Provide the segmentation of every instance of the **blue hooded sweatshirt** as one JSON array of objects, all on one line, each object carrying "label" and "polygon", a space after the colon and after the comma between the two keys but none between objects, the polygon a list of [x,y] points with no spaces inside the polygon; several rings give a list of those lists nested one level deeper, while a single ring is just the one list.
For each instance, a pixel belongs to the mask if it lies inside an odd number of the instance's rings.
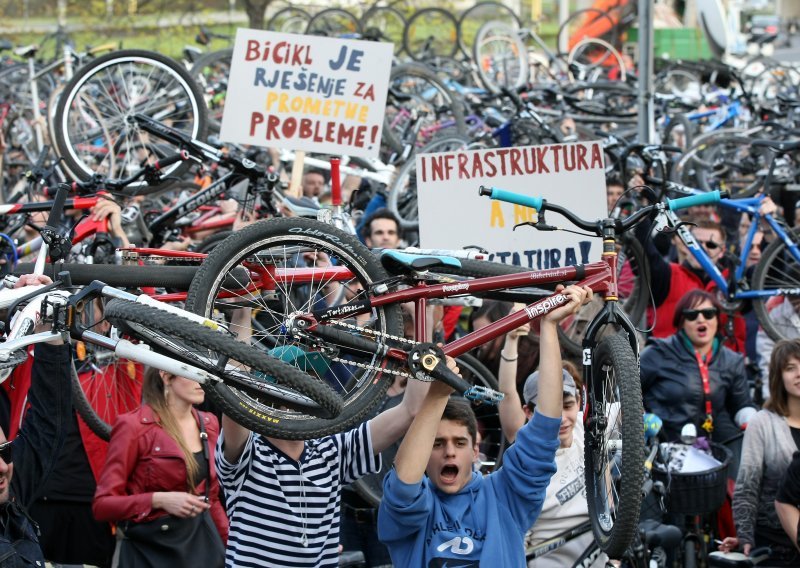
[{"label": "blue hooded sweatshirt", "polygon": [[464,488],[452,495],[441,492],[425,476],[420,483],[408,484],[401,482],[392,468],[384,479],[384,492],[378,515],[378,537],[389,549],[393,564],[399,568],[468,568],[475,567],[508,568],[525,567],[524,536],[539,515],[551,477],[556,472],[555,453],[559,446],[558,431],[562,420],[535,413],[531,421],[518,432],[515,444],[504,454],[504,465],[486,478],[476,472]]}]

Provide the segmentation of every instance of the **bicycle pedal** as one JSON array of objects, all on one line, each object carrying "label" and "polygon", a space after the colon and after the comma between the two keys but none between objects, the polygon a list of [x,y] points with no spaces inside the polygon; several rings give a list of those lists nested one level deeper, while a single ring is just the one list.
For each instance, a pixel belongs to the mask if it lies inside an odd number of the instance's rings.
[{"label": "bicycle pedal", "polygon": [[480,386],[474,386],[462,394],[467,399],[474,401],[491,404],[498,404],[506,396],[502,393],[486,387]]}]

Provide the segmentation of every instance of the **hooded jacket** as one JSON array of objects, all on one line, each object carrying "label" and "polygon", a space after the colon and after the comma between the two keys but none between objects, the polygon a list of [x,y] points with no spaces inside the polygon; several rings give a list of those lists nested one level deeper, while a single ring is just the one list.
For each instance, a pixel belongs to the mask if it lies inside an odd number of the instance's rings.
[{"label": "hooded jacket", "polygon": [[515,444],[505,453],[503,467],[486,477],[476,471],[462,490],[452,495],[441,492],[425,477],[420,483],[406,484],[398,479],[395,470],[391,470],[384,480],[384,492],[378,515],[378,536],[388,547],[394,564],[399,567],[457,566],[462,567],[524,567],[526,563],[523,544],[525,534],[539,515],[550,479],[556,470],[554,458],[559,444],[558,433],[562,418],[551,418],[535,412],[533,419],[519,431]]}]

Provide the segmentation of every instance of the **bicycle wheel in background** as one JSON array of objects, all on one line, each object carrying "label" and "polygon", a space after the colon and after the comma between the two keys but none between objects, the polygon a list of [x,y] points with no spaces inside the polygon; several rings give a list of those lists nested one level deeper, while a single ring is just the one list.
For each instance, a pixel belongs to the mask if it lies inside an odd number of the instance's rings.
[{"label": "bicycle wheel in background", "polygon": [[584,38],[576,44],[570,51],[567,58],[567,62],[570,72],[576,80],[594,81],[609,80],[625,82],[627,77],[626,65],[621,54],[610,43],[598,38]]},{"label": "bicycle wheel in background", "polygon": [[[111,178],[124,178],[140,168],[143,161],[155,162],[158,158],[177,152],[177,148],[140,130],[131,117],[132,113],[143,114],[195,138],[204,139],[206,132],[207,114],[203,94],[186,69],[172,59],[153,52],[140,50],[122,50],[100,57],[79,69],[60,97],[56,111],[56,149],[69,173],[79,179],[87,179],[96,172]],[[166,167],[163,173],[168,176],[177,176],[191,167],[188,160]],[[131,187],[142,187],[146,182],[138,182]]]},{"label": "bicycle wheel in background", "polygon": [[[472,406],[477,418],[480,440],[479,445],[481,472],[490,473],[500,466],[503,453],[508,445],[502,433],[497,406],[477,403],[473,403]],[[392,467],[394,452],[386,453],[386,451],[381,453],[384,461],[381,474],[369,475],[356,480],[352,485],[359,495],[374,507],[378,507],[383,496],[383,479],[385,474]],[[488,368],[472,355],[465,353],[456,358],[461,376],[471,384],[483,386],[496,390],[498,386],[497,380]]]},{"label": "bicycle wheel in background", "polygon": [[586,38],[597,38],[604,39],[612,45],[616,45],[617,37],[617,27],[612,17],[605,11],[595,8],[590,8],[572,13],[561,25],[557,33],[557,48],[562,45],[562,37],[566,48],[566,53],[570,52],[580,41]]},{"label": "bicycle wheel in background", "polygon": [[362,17],[360,21],[361,28],[365,39],[378,41],[393,42],[393,55],[399,55],[403,49],[403,37],[406,26],[406,20],[402,13],[392,7],[376,6],[372,6]]},{"label": "bicycle wheel in background", "polygon": [[664,144],[674,146],[681,148],[685,151],[692,146],[694,134],[694,127],[691,121],[682,113],[677,113],[669,116],[669,121],[663,133],[662,140]]},{"label": "bicycle wheel in background", "polygon": [[420,61],[437,57],[453,57],[459,48],[458,39],[458,23],[454,16],[449,12],[441,8],[426,8],[416,12],[408,21],[404,33],[403,43],[405,51],[413,60]]},{"label": "bicycle wheel in background", "polygon": [[[753,299],[752,302],[759,322],[766,333],[775,341],[786,339],[793,339],[797,337],[796,316],[792,319],[792,313],[796,314],[800,313],[800,254],[797,250],[800,245],[800,228],[795,227],[791,232],[787,229],[789,239],[797,252],[793,253],[782,239],[776,239],[767,247],[753,274],[751,285],[751,290],[784,290],[780,295],[761,299]],[[771,316],[773,309],[775,313]]]},{"label": "bicycle wheel in background", "polygon": [[591,356],[591,375],[587,387],[587,399],[585,407],[585,457],[586,495],[592,528],[598,544],[612,559],[621,558],[637,532],[643,478],[644,438],[642,431],[643,407],[637,357],[624,333],[619,333],[599,341]]},{"label": "bicycle wheel in background", "polygon": [[[292,336],[287,328],[296,314],[314,312],[320,319],[324,313],[335,313],[336,309],[387,276],[376,257],[354,237],[326,224],[307,219],[293,218],[262,221],[237,232],[212,250],[192,283],[186,305],[187,310],[230,324],[236,309],[251,308],[252,344],[304,370],[307,379],[333,388],[344,400],[344,408],[334,421],[339,429],[346,429],[362,422],[379,402],[394,378],[390,364],[380,355],[366,349],[349,354],[303,333]],[[258,411],[259,415],[290,432],[316,437],[330,431],[330,420],[284,409],[268,400],[263,401],[235,388],[224,387],[225,397],[234,405],[239,399]],[[397,337],[402,333],[402,319],[398,305],[373,308],[366,316],[348,320],[331,320],[324,326],[327,331],[374,340],[382,333]]]},{"label": "bicycle wheel in background", "polygon": [[389,89],[382,133],[382,142],[392,150],[398,152],[403,152],[403,137],[414,115],[421,121],[423,130],[427,130],[429,126],[441,125],[457,135],[466,135],[467,129],[464,114],[464,104],[462,99],[450,90],[428,66],[418,63],[408,63],[393,67],[389,78]]},{"label": "bicycle wheel in background", "polygon": [[195,61],[190,71],[190,75],[198,84],[204,94],[208,115],[208,135],[218,135],[220,131],[222,118],[227,91],[232,57],[232,48],[229,48],[204,54]]},{"label": "bicycle wheel in background", "polygon": [[[416,160],[412,157],[403,164],[397,174],[387,197],[387,208],[398,217],[402,231],[416,231],[419,226],[417,195],[416,166]],[[447,152],[466,148],[471,142],[468,137],[454,135],[435,139],[417,151],[421,154]]]},{"label": "bicycle wheel in background", "polygon": [[361,28],[359,20],[351,13],[341,8],[329,8],[319,12],[311,18],[305,31],[305,34],[312,35],[317,35],[329,37],[343,37],[347,36],[351,37],[360,36],[361,32]]},{"label": "bicycle wheel in background", "polygon": [[476,3],[465,11],[458,20],[458,30],[459,46],[464,55],[468,57],[472,56],[475,42],[480,29],[489,22],[497,22],[502,23],[516,31],[521,27],[521,20],[513,10],[500,2],[490,1]]},{"label": "bicycle wheel in background", "polygon": [[300,8],[292,7],[287,7],[276,12],[267,22],[266,30],[287,33],[304,34],[312,15],[306,11]]},{"label": "bicycle wheel in background", "polygon": [[[243,426],[267,436],[289,439],[304,439],[326,435],[347,428],[340,425],[338,414],[341,408],[341,400],[329,386],[311,378],[300,370],[228,335],[150,306],[114,298],[105,306],[105,318],[125,333],[144,340],[156,350],[200,368],[220,378],[221,382],[207,383],[202,386],[209,398],[220,410]],[[285,409],[292,408],[312,412],[324,422],[324,427],[310,430],[293,421],[279,422],[258,412],[258,408],[243,397],[231,396],[234,384],[238,392],[246,392],[263,400],[270,399],[274,405]]]},{"label": "bicycle wheel in background", "polygon": [[753,146],[750,136],[722,136],[708,141],[701,145],[695,144],[695,175],[698,187],[706,191],[723,188],[730,192],[731,197],[745,197],[754,195],[763,185],[771,158],[770,152],[766,148]]},{"label": "bicycle wheel in background", "polygon": [[504,88],[515,90],[527,84],[529,69],[527,50],[514,29],[503,22],[489,21],[481,26],[475,38],[473,46],[473,58],[477,67],[478,75],[486,88],[494,93],[498,93]]}]

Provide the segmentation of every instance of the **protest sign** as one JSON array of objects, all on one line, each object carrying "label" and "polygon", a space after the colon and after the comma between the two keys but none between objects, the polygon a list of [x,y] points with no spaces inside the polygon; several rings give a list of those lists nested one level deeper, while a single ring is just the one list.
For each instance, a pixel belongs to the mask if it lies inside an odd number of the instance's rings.
[{"label": "protest sign", "polygon": [[392,57],[392,44],[280,33],[240,28],[236,36],[220,137],[223,141],[339,155],[374,157],[378,156]]},{"label": "protest sign", "polygon": [[[515,224],[536,220],[534,211],[526,207],[497,201],[478,194],[478,186],[485,185],[533,196],[539,196],[565,207],[584,219],[593,220],[606,216],[605,172],[602,146],[597,142],[587,142],[416,155],[416,174],[421,246],[425,248],[459,249],[468,246],[480,246],[490,253],[490,260],[538,270],[599,261],[602,247],[601,240],[562,231],[546,232],[527,227],[512,230]],[[559,214],[547,213],[546,218],[548,224],[572,230],[579,230]]]}]

